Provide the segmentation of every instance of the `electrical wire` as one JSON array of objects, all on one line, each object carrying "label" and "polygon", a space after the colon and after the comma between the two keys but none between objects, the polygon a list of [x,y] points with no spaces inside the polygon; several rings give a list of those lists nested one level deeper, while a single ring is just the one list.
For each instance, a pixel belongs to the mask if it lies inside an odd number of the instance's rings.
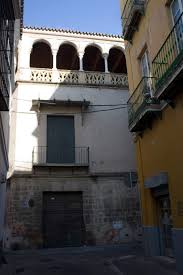
[{"label": "electrical wire", "polygon": [[[102,106],[106,107],[119,106],[125,106],[128,104],[126,103],[119,103],[121,104],[117,103],[119,104],[89,104],[89,106],[93,106],[96,107],[94,106],[98,107]],[[15,98],[11,98],[18,101],[19,99],[19,101],[23,101],[32,102],[32,100],[27,99]]]},{"label": "electrical wire", "polygon": [[[106,109],[102,109],[90,111],[86,111],[74,113],[69,113],[71,112],[67,113],[67,114],[73,115],[84,114],[96,113],[101,112],[111,111],[125,109],[128,107],[126,106],[123,106],[119,107]],[[11,113],[23,114],[34,115],[38,114],[41,115],[49,115],[54,113],[46,113],[33,112],[35,113],[31,112],[25,112],[13,111],[12,109]],[[65,111],[64,113],[58,112],[60,113],[55,113],[53,114],[55,115],[66,114],[66,113]]]}]

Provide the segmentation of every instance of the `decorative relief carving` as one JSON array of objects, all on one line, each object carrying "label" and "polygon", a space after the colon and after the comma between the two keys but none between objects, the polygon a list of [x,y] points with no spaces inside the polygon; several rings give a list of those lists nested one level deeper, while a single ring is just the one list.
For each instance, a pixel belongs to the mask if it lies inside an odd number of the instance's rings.
[{"label": "decorative relief carving", "polygon": [[31,70],[31,81],[40,82],[52,82],[52,71],[46,70],[48,69],[43,70],[37,69],[35,70]]},{"label": "decorative relief carving", "polygon": [[59,82],[62,83],[77,84],[79,84],[79,72],[73,71],[60,71],[59,74]]},{"label": "decorative relief carving", "polygon": [[85,76],[86,84],[104,85],[105,83],[105,75],[104,73],[96,72],[86,72]]},{"label": "decorative relief carving", "polygon": [[128,79],[127,75],[123,74],[111,74],[111,84],[115,86],[128,86]]},{"label": "decorative relief carving", "polygon": [[47,69],[32,69],[30,75],[30,80],[34,82],[55,83],[60,83],[74,85],[91,85],[121,87],[127,87],[128,85],[128,80],[127,75],[123,74],[114,74],[99,72],[94,72],[76,71],[72,71],[62,70],[54,71]]}]

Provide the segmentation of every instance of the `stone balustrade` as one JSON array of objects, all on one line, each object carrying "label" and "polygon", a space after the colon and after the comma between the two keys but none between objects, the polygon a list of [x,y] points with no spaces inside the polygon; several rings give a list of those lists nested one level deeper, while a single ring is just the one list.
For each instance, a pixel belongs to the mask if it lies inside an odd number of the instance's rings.
[{"label": "stone balustrade", "polygon": [[107,73],[101,72],[78,71],[63,70],[59,70],[30,68],[31,69],[20,69],[17,75],[17,81],[25,81],[41,83],[55,83],[71,85],[79,85],[96,86],[100,86],[123,87],[128,87],[128,79],[126,74]]}]

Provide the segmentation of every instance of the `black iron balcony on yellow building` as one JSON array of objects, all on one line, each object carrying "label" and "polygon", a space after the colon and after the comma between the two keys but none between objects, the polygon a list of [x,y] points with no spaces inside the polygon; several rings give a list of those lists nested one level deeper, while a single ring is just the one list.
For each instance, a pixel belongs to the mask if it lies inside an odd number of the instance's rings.
[{"label": "black iron balcony on yellow building", "polygon": [[152,119],[161,113],[162,106],[159,102],[163,100],[172,106],[174,106],[173,100],[177,94],[182,91],[183,67],[183,12],[177,21],[157,54],[154,59],[152,63],[153,78],[144,77],[139,84],[133,93],[128,102],[129,118],[129,127],[131,132],[135,132],[142,131],[148,127],[152,125]]},{"label": "black iron balcony on yellow building", "polygon": [[125,40],[130,41],[131,41],[133,34],[136,31],[141,17],[144,13],[145,4],[145,0],[127,0],[125,4],[125,5],[122,16],[123,28],[123,35]]},{"label": "black iron balcony on yellow building", "polygon": [[153,74],[155,78],[155,96],[158,98],[167,100],[170,102],[175,96],[178,92],[182,91],[183,67],[183,12],[176,22],[170,33],[157,54],[152,63],[153,70]]},{"label": "black iron balcony on yellow building", "polygon": [[145,128],[149,127],[150,129],[152,122],[152,121],[155,117],[161,113],[161,106],[159,100],[154,97],[154,78],[148,77],[143,77],[142,79],[128,101],[128,106],[129,124],[129,128],[131,132],[142,132]]}]

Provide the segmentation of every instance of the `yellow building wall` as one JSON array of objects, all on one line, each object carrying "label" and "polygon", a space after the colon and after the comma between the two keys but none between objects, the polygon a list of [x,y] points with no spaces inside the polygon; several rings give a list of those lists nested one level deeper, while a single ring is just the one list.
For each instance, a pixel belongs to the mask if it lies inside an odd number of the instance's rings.
[{"label": "yellow building wall", "polygon": [[162,115],[162,119],[154,121],[152,128],[144,131],[143,136],[137,140],[136,145],[140,185],[142,204],[143,210],[144,208],[143,221],[144,225],[156,225],[158,221],[156,217],[156,207],[152,200],[154,200],[148,189],[144,189],[144,179],[157,175],[161,172],[168,172],[169,188],[173,221],[173,226],[176,228],[183,227],[183,208],[183,120],[182,122],[183,114],[183,96],[178,96],[175,109],[168,107],[165,109]]},{"label": "yellow building wall", "polygon": [[[143,214],[142,220],[145,226],[152,226],[158,224],[157,212],[155,200],[151,194],[150,190],[144,188],[144,179],[157,175],[161,172],[168,172],[169,180],[169,188],[172,212],[173,216],[173,228],[183,228],[183,120],[183,97],[178,96],[175,110],[168,106],[163,110],[162,119],[155,120],[151,129],[146,129],[143,133],[142,137],[138,137],[136,143],[136,147],[138,170],[140,185],[140,191]],[[149,0],[146,7],[145,16],[142,17],[139,24],[138,29],[134,34],[132,43],[126,42],[126,55],[130,92],[133,92],[142,78],[139,58],[142,54],[144,49],[147,47],[149,55],[150,63],[151,63],[173,27],[170,9],[167,3],[172,1],[162,0]],[[125,1],[121,0],[121,6],[124,7],[124,3]]]},{"label": "yellow building wall", "polygon": [[[132,43],[126,41],[126,53],[127,65],[129,81],[130,92],[132,93],[134,91],[141,79],[140,58],[142,54],[145,47],[147,47],[149,54],[150,64],[154,58],[168,35],[172,27],[171,13],[168,5],[167,7],[167,0],[148,0],[145,10],[145,16],[142,16],[140,23],[136,32],[134,33]],[[121,0],[121,5],[123,9],[125,0]]]}]

